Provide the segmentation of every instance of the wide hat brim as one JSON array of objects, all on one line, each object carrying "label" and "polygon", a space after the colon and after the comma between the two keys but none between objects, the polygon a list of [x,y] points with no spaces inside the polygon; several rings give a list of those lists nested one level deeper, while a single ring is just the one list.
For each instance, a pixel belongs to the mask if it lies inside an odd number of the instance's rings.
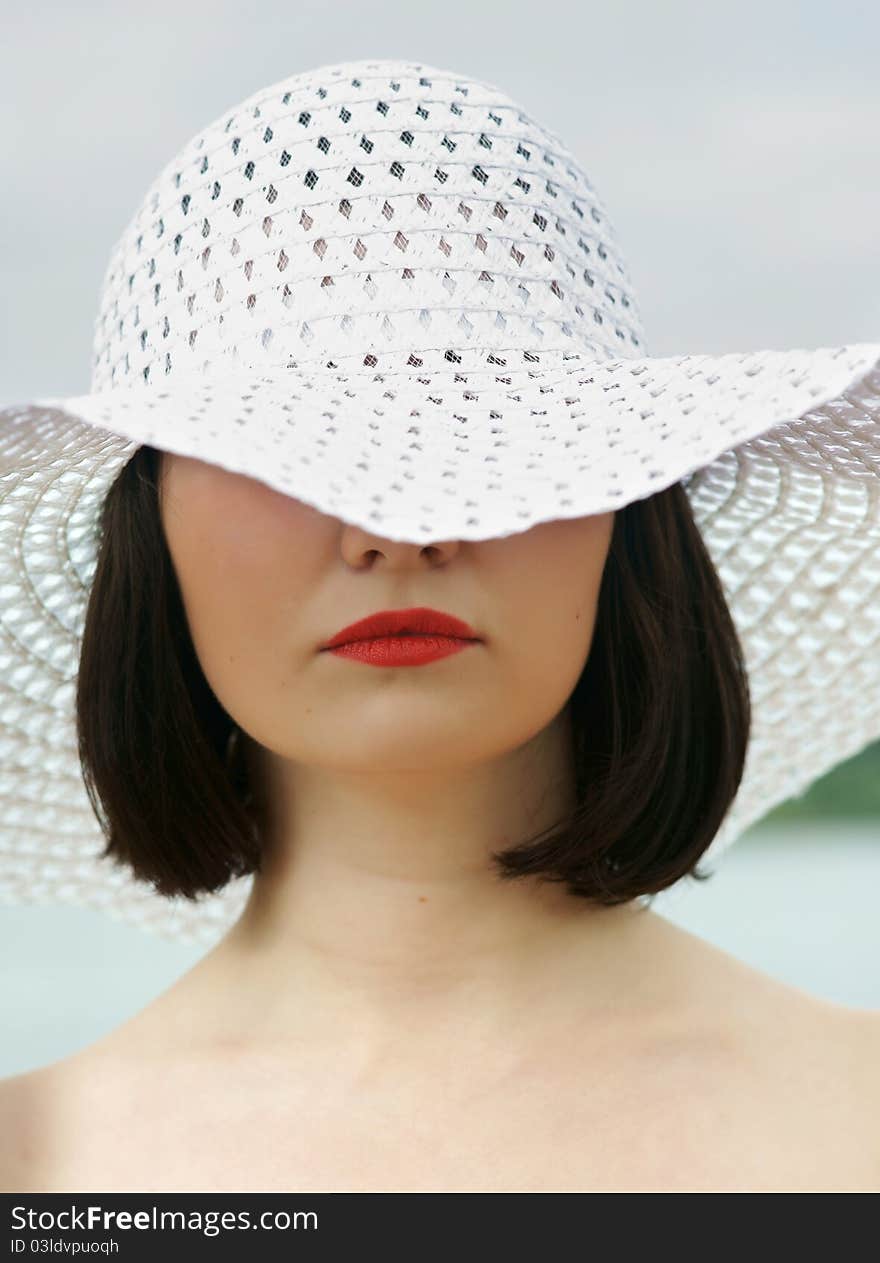
[{"label": "wide hat brim", "polygon": [[100,856],[104,841],[85,791],[76,752],[74,702],[82,624],[96,557],[96,526],[103,496],[125,462],[142,443],[204,460],[260,480],[332,516],[394,540],[488,539],[524,531],[543,521],[607,512],[682,481],[722,581],[745,650],[753,707],[752,734],[740,789],[702,863],[710,865],[737,836],[777,805],[880,735],[880,342],[826,348],[595,361],[583,354],[557,356],[551,366],[403,372],[233,365],[211,373],[177,373],[164,383],[31,401],[0,411],[0,901],[87,904],[170,937],[206,942],[218,938],[242,909],[252,878],[243,878],[196,902],[161,897]]}]

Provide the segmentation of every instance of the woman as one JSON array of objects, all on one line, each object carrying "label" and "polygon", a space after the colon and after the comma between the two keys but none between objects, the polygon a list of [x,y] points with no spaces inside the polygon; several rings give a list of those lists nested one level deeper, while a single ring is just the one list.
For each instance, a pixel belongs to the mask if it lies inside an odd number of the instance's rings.
[{"label": "woman", "polygon": [[[76,648],[76,757],[111,860],[157,903],[184,899],[195,919],[207,901],[247,878],[247,902],[201,961],[129,1022],[72,1056],[0,1083],[2,1188],[21,1190],[869,1190],[880,1184],[880,1020],[774,981],[653,913],[649,896],[692,873],[709,850],[850,750],[817,723],[829,689],[807,672],[781,686],[810,618],[810,578],[793,570],[787,540],[821,539],[814,568],[849,557],[839,598],[861,591],[876,555],[878,519],[839,513],[807,492],[833,476],[842,502],[868,483],[846,454],[880,451],[875,378],[880,346],[671,361],[646,358],[628,279],[592,190],[558,143],[494,88],[427,67],[362,61],[294,77],[251,99],[197,138],[151,191],[108,270],[91,395],[7,411],[6,450],[18,453],[20,497],[48,447],[95,497],[81,521],[99,525]],[[869,645],[837,635],[834,645],[852,655],[850,742],[875,735],[876,666]],[[179,366],[193,347],[212,351],[199,367]],[[8,520],[32,520],[10,491]],[[834,451],[803,443],[827,427]],[[213,360],[222,348],[242,361],[231,370]],[[181,196],[189,169],[203,182]],[[845,393],[856,419],[839,422]],[[592,267],[572,267],[579,246]]]}]

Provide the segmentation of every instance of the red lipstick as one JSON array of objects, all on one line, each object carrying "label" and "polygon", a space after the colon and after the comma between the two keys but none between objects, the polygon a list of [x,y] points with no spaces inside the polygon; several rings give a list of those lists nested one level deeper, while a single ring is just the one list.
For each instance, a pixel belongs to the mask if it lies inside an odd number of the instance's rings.
[{"label": "red lipstick", "polygon": [[370,615],[341,629],[321,649],[376,666],[400,666],[421,665],[463,650],[480,639],[468,624],[455,617],[427,607],[416,607],[405,609],[384,611]]}]

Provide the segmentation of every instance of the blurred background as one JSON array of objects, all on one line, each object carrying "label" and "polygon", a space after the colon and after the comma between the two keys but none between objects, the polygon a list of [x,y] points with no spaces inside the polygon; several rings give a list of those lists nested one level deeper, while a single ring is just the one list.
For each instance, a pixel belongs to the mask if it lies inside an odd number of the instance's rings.
[{"label": "blurred background", "polygon": [[[155,175],[193,134],[246,96],[288,75],[332,62],[372,57],[402,57],[494,82],[560,135],[582,162],[615,225],[641,303],[649,352],[656,355],[832,345],[880,339],[880,180],[876,164],[880,11],[876,4],[798,0],[557,2],[445,0],[444,5],[336,0],[336,4],[266,0],[255,10],[223,0],[155,1],[147,8],[89,1],[14,5],[4,0],[0,147],[4,176],[0,265],[3,287],[0,392],[3,402],[87,391],[99,290],[110,251]],[[708,883],[683,882],[656,901],[654,908],[740,958],[814,994],[857,1007],[880,1008],[880,922],[873,902],[880,887],[880,745],[872,745],[769,815],[734,845]],[[0,910],[0,1076],[60,1058],[124,1020],[192,964],[204,949],[170,943],[86,909],[30,906]]]}]

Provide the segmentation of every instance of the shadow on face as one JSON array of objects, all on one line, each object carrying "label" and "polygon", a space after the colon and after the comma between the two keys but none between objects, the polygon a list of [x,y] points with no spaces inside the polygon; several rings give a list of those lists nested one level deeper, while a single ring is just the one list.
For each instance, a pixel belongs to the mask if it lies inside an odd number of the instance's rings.
[{"label": "shadow on face", "polygon": [[[209,684],[228,713],[254,740],[287,759],[337,768],[402,770],[460,766],[500,755],[535,737],[564,708],[590,652],[602,575],[612,535],[614,512],[546,522],[514,535],[480,541],[450,540],[427,544],[392,541],[326,514],[257,480],[190,457],[162,453],[160,489],[161,517],[196,652]],[[342,627],[373,612],[418,605],[431,607],[461,618],[473,627],[481,642],[461,652],[418,666],[379,667],[321,651],[322,645]]]}]

